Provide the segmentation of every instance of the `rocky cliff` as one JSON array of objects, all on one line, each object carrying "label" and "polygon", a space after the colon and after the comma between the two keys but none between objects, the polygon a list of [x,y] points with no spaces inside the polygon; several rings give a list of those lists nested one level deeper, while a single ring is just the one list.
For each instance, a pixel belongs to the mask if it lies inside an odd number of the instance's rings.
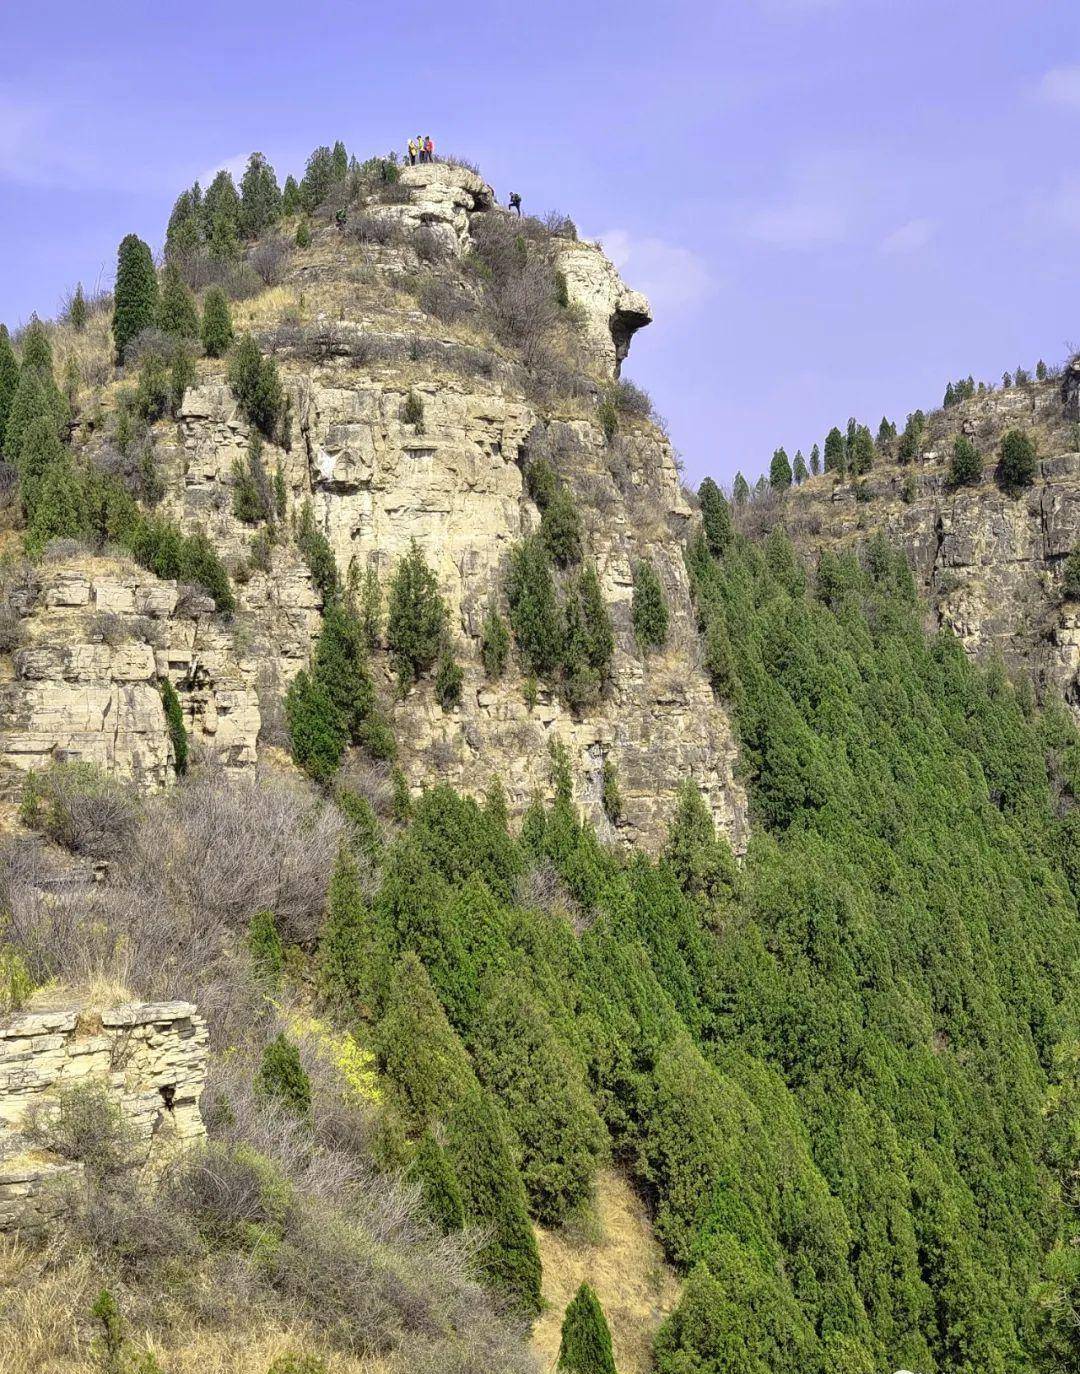
[{"label": "rocky cliff", "polygon": [[[1079,371],[1069,367],[1063,376],[979,395],[930,416],[918,458],[906,466],[885,455],[865,477],[852,481],[825,474],[788,493],[767,518],[782,518],[797,541],[814,554],[823,547],[856,547],[880,529],[903,546],[937,623],[952,630],[974,657],[1000,653],[1008,666],[1030,674],[1039,694],[1059,693],[1080,712],[1080,606],[1063,594],[1064,561],[1080,543],[1080,433],[1077,410]],[[1013,492],[1002,489],[994,476],[1001,437],[1014,427],[1034,436],[1040,457],[1032,486]],[[967,435],[983,458],[983,475],[971,485],[950,482],[949,459],[958,434]]]},{"label": "rocky cliff", "polygon": [[[277,361],[291,401],[291,443],[264,450],[267,471],[280,469],[287,492],[287,522],[308,501],[343,574],[376,568],[383,586],[414,539],[437,574],[465,677],[461,705],[444,712],[426,679],[398,700],[383,645],[372,664],[397,736],[400,761],[414,790],[436,780],[479,794],[498,776],[516,813],[549,784],[549,741],[559,738],[569,747],[578,801],[604,833],[615,834],[600,805],[604,760],[617,765],[623,802],[618,834],[654,849],[662,841],[677,785],[693,777],[736,846],[742,845],[746,815],[728,722],[702,671],[681,548],[691,514],[664,431],[643,414],[620,416],[617,433],[604,430],[599,411],[636,331],[650,321],[649,303],[623,283],[599,247],[560,229],[543,239],[565,294],[564,353],[540,379],[529,358],[492,331],[476,306],[477,286],[460,265],[482,220],[506,215],[480,177],[462,166],[407,167],[391,196],[377,197],[347,232],[318,228],[309,248],[291,253],[274,287],[234,308],[237,319]],[[224,364],[204,359],[177,417],[154,428],[154,464],[165,490],[161,508],[189,530],[205,530],[236,576],[238,610],[224,618],[205,599],[119,563],[58,551],[19,603],[23,641],[6,662],[3,753],[9,794],[17,790],[19,772],[56,756],[87,758],[155,787],[170,773],[170,750],[156,679],[167,675],[178,691],[192,738],[233,767],[248,767],[267,741],[281,742],[281,698],[307,659],[320,622],[320,597],[292,539],[278,540],[261,570],[250,558],[252,530],[233,515],[234,469],[246,456],[252,432],[226,382]],[[617,646],[611,688],[595,707],[576,715],[541,685],[534,705],[515,665],[497,682],[485,678],[479,654],[481,623],[490,599],[501,597],[508,552],[541,518],[522,481],[524,465],[542,453],[572,490],[615,627]],[[650,557],[663,584],[672,623],[665,649],[644,657],[635,642],[630,619],[632,566]],[[91,456],[108,426],[87,423],[79,440]],[[423,403],[422,424],[404,419],[410,393]],[[95,400],[107,416],[116,385]]]}]

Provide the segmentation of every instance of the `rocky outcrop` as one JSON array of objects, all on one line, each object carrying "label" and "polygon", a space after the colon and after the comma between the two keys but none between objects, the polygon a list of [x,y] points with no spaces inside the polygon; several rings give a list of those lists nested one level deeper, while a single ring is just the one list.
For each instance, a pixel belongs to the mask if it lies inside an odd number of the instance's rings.
[{"label": "rocky outcrop", "polygon": [[[878,529],[902,545],[931,608],[935,622],[953,631],[975,658],[998,652],[1009,666],[1030,674],[1040,694],[1061,694],[1080,714],[1080,606],[1062,595],[1064,560],[1080,543],[1080,455],[1069,409],[1074,403],[1073,367],[1068,367],[1061,380],[1016,387],[975,398],[931,417],[926,448],[917,463],[905,468],[886,462],[870,472],[861,488],[824,476],[791,493],[782,514],[797,540],[812,549],[864,543]],[[995,481],[993,464],[1002,432],[1014,426],[1034,434],[1041,454],[1035,484],[1019,493],[1004,492]],[[985,468],[980,482],[955,488],[948,479],[948,458],[957,433],[968,436],[984,456]]]},{"label": "rocky outcrop", "polygon": [[[252,435],[217,364],[206,362],[173,421],[155,431],[155,467],[165,489],[161,509],[190,531],[204,531],[234,573],[239,607],[232,618],[217,617],[204,599],[130,569],[80,562],[47,566],[39,604],[25,616],[25,645],[15,654],[4,700],[5,757],[10,775],[60,756],[86,758],[152,788],[164,782],[171,766],[157,679],[171,678],[194,738],[232,768],[252,764],[260,741],[281,741],[281,702],[289,682],[308,659],[320,621],[320,600],[288,529],[307,501],[345,576],[375,568],[384,589],[414,539],[436,572],[465,679],[461,705],[444,712],[426,680],[399,702],[384,648],[373,663],[399,743],[401,763],[414,790],[437,779],[478,794],[500,777],[517,813],[550,786],[550,742],[560,738],[569,748],[580,806],[608,835],[658,848],[683,778],[697,781],[723,830],[742,848],[746,802],[735,778],[732,733],[702,670],[681,549],[690,517],[667,436],[647,418],[623,416],[613,437],[598,423],[598,403],[615,377],[633,332],[651,319],[647,301],[625,285],[597,245],[553,235],[538,240],[566,281],[569,387],[538,386],[518,355],[484,326],[475,282],[456,266],[481,215],[504,215],[480,177],[454,163],[405,168],[399,185],[383,189],[364,213],[398,222],[399,231],[370,246],[330,227],[291,262],[270,316],[259,318],[263,347],[275,353],[291,402],[291,443],[262,449],[267,474],[280,473],[288,504],[282,536],[252,559],[253,530],[234,515],[235,468],[246,462]],[[541,521],[522,479],[526,464],[543,453],[574,494],[616,630],[617,647],[610,691],[590,709],[576,715],[541,684],[534,694],[513,666],[498,682],[484,678],[479,637],[489,603],[503,603],[508,550]],[[629,621],[633,567],[642,557],[652,559],[666,591],[672,630],[664,652],[642,656]],[[417,308],[401,284],[439,279],[474,301],[472,313],[458,329]],[[599,804],[605,759],[617,767],[624,808],[615,831]],[[406,422],[405,401],[411,394],[422,403],[422,424]],[[431,229],[447,252],[431,254],[415,234]],[[102,611],[112,616],[113,638],[101,633]]]},{"label": "rocky outcrop", "polygon": [[181,1149],[206,1136],[198,1106],[206,1075],[207,1032],[193,1005],[185,1002],[133,1003],[97,1009],[82,1002],[0,1016],[0,1230],[31,1226],[48,1217],[64,1184],[76,1180],[84,1167],[50,1149],[50,1129],[72,1088],[99,1086],[115,1104],[130,1140],[133,1167],[158,1169]]}]

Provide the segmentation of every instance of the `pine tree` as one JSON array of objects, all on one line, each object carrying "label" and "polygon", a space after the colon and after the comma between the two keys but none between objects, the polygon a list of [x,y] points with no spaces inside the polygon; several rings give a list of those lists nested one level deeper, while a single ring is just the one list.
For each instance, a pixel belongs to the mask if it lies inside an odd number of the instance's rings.
[{"label": "pine tree", "polygon": [[600,1303],[595,1293],[587,1283],[583,1282],[567,1308],[563,1319],[557,1370],[567,1374],[616,1374],[610,1331]]},{"label": "pine tree", "polygon": [[165,257],[167,262],[176,265],[183,271],[195,260],[202,246],[204,238],[201,211],[201,192],[197,182],[194,187],[181,193],[174,205],[167,226],[165,245]]},{"label": "pine tree", "polygon": [[307,1117],[311,1110],[311,1087],[309,1077],[302,1064],[298,1048],[280,1032],[265,1048],[256,1078],[256,1087],[260,1094],[281,1103],[297,1116]]},{"label": "pine tree", "polygon": [[740,507],[746,505],[750,498],[750,490],[748,482],[741,472],[736,473],[733,483],[732,493],[733,503]]},{"label": "pine tree", "polygon": [[1014,428],[1007,432],[1001,441],[998,477],[1002,487],[1014,490],[1029,486],[1033,483],[1036,470],[1036,451],[1035,442],[1029,434]]},{"label": "pine tree", "polygon": [[248,930],[247,946],[256,974],[271,986],[277,986],[284,970],[284,952],[273,911],[261,908],[251,919]]},{"label": "pine tree", "polygon": [[22,369],[33,369],[43,376],[53,373],[54,361],[48,332],[42,322],[34,314],[24,335],[22,345]]},{"label": "pine tree", "polygon": [[1043,381],[1047,380],[1048,375],[1048,368],[1043,359],[1039,359],[1036,365],[1035,373],[1037,381]]},{"label": "pine tree", "polygon": [[167,729],[173,748],[173,759],[175,774],[182,776],[187,772],[188,752],[188,737],[179,698],[171,681],[166,677],[161,677],[160,688]]},{"label": "pine tree", "polygon": [[32,555],[38,555],[52,538],[80,538],[85,534],[86,522],[81,488],[72,471],[66,453],[62,451],[60,459],[49,464],[42,478],[27,535],[27,550]]},{"label": "pine tree", "polygon": [[636,640],[642,650],[662,648],[666,641],[668,630],[668,613],[661,582],[651,561],[642,558],[634,565],[632,600],[632,621]]},{"label": "pine tree", "polygon": [[338,712],[326,690],[302,669],[294,679],[286,695],[285,708],[293,759],[316,781],[325,781],[336,770],[345,747],[346,738]]},{"label": "pine tree", "polygon": [[838,427],[833,427],[827,435],[824,448],[824,472],[844,476],[846,469],[846,448],[843,434]]},{"label": "pine tree", "polygon": [[721,557],[730,543],[732,536],[732,530],[730,510],[727,502],[714,480],[710,477],[706,477],[699,486],[698,493],[704,531],[710,553],[715,557]]},{"label": "pine tree", "polygon": [[241,180],[240,195],[239,227],[242,238],[257,238],[282,217],[282,196],[274,170],[262,153],[256,152],[251,155]]},{"label": "pine tree", "polygon": [[872,437],[868,428],[860,425],[856,430],[850,452],[850,468],[852,475],[864,475],[872,469],[875,453],[875,449]]},{"label": "pine tree", "polygon": [[595,567],[590,564],[583,569],[577,584],[577,594],[580,600],[582,618],[584,630],[584,651],[588,665],[604,680],[608,677],[614,655],[615,643],[613,627]]},{"label": "pine tree", "polygon": [[774,491],[783,491],[789,489],[792,484],[792,468],[785,449],[781,447],[774,452],[770,465],[769,484]]},{"label": "pine tree", "polygon": [[810,471],[813,476],[818,476],[821,471],[821,458],[819,446],[815,443],[812,447],[810,457]]},{"label": "pine tree", "polygon": [[505,669],[510,645],[510,635],[506,624],[498,608],[496,600],[492,597],[482,626],[481,645],[481,655],[485,672],[489,679],[495,680],[501,677]]},{"label": "pine tree", "polygon": [[201,212],[203,238],[211,245],[216,233],[237,242],[239,237],[240,219],[240,200],[231,173],[223,168],[215,176],[202,199]]},{"label": "pine tree", "polygon": [[729,845],[717,837],[712,815],[696,784],[690,779],[685,779],[681,786],[664,856],[680,885],[688,895],[701,898],[710,904],[729,898],[733,894],[737,881],[735,863]]},{"label": "pine tree", "polygon": [[407,1171],[407,1178],[420,1186],[423,1211],[444,1235],[459,1231],[464,1227],[464,1211],[460,1188],[447,1154],[429,1128],[422,1135]]},{"label": "pine tree", "polygon": [[200,329],[197,309],[194,298],[182,278],[178,267],[170,262],[164,270],[158,317],[159,327],[179,340],[194,340],[199,337]]},{"label": "pine tree", "polygon": [[541,1309],[541,1266],[535,1238],[528,1215],[523,1184],[514,1161],[501,1111],[483,1090],[476,1086],[455,1101],[447,1121],[451,1159],[461,1190],[467,1222],[487,1230],[490,1238],[478,1254],[478,1264],[488,1280],[524,1316],[532,1316]]},{"label": "pine tree", "polygon": [[64,462],[64,449],[56,433],[56,428],[48,414],[40,414],[30,421],[23,432],[17,462],[21,503],[26,520],[31,523],[37,509],[46,475],[55,466]]},{"label": "pine tree", "polygon": [[220,358],[230,349],[233,339],[233,328],[228,300],[223,290],[214,286],[206,294],[201,334],[204,349],[208,357]]},{"label": "pine tree", "polygon": [[282,213],[284,217],[290,217],[302,210],[302,202],[299,187],[294,176],[290,173],[285,180],[282,195]]},{"label": "pine tree", "polygon": [[374,998],[374,932],[372,914],[361,887],[359,871],[354,856],[343,845],[331,876],[327,900],[327,917],[319,948],[321,979],[328,994],[347,1000],[350,1013],[369,1016]]},{"label": "pine tree", "polygon": [[349,160],[344,143],[339,140],[334,144],[331,156],[332,171],[334,181],[340,182],[346,179],[349,169]]},{"label": "pine tree", "polygon": [[506,586],[511,627],[521,656],[529,672],[541,677],[550,677],[559,663],[560,635],[558,604],[546,548],[538,535],[530,535],[511,550]]},{"label": "pine tree", "polygon": [[85,329],[88,317],[88,308],[81,281],[76,286],[68,308],[67,315],[69,321],[75,330],[80,333]]},{"label": "pine tree", "polygon": [[970,440],[965,435],[956,435],[950,465],[950,479],[954,485],[973,484],[980,479],[982,472],[982,462],[977,450]]},{"label": "pine tree", "polygon": [[328,146],[323,145],[315,149],[308,159],[304,176],[299,187],[303,207],[310,213],[316,210],[326,198],[334,181],[334,170],[332,153]]},{"label": "pine tree", "polygon": [[809,475],[805,459],[800,448],[796,453],[793,465],[793,477],[796,485],[800,485],[807,480]]},{"label": "pine tree", "polygon": [[135,234],[129,234],[121,242],[118,254],[118,263],[114,295],[114,311],[112,329],[118,359],[122,364],[127,346],[141,331],[153,325],[156,319],[158,303],[158,283],[149,246]]},{"label": "pine tree", "polygon": [[5,325],[0,324],[0,451],[5,451],[5,435],[8,418],[19,381],[19,367],[12,348],[8,331]]},{"label": "pine tree", "polygon": [[447,612],[434,574],[414,539],[407,553],[399,563],[391,582],[388,613],[387,640],[400,684],[403,690],[432,667],[439,652],[447,622]]},{"label": "pine tree", "polygon": [[423,1129],[434,1121],[447,1121],[456,1106],[478,1087],[466,1050],[450,1024],[426,968],[414,951],[403,953],[392,972],[384,1015],[379,1026],[377,1041],[380,1066],[391,1083],[394,1102],[404,1121],[410,1128]]}]

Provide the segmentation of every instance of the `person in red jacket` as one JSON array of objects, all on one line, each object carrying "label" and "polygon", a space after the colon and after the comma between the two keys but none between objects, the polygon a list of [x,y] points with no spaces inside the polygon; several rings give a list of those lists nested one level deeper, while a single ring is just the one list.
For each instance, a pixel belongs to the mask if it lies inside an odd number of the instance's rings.
[{"label": "person in red jacket", "polygon": [[424,152],[426,161],[431,164],[434,160],[434,145],[430,135],[425,137],[424,146]]}]

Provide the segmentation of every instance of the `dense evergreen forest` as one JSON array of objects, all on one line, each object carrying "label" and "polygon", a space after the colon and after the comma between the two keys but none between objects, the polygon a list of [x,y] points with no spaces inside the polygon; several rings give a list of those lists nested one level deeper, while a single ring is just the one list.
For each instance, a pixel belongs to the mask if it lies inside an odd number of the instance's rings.
[{"label": "dense evergreen forest", "polygon": [[[382,1063],[437,1216],[456,1209],[493,1227],[484,1262],[489,1278],[526,1313],[537,1309],[539,1268],[525,1212],[552,1224],[586,1204],[595,1167],[610,1151],[644,1191],[669,1258],[687,1275],[682,1300],[656,1341],[660,1374],[914,1371],[1066,1370],[1080,1359],[1078,1309],[1076,964],[1080,941],[1076,910],[1078,737],[1062,708],[1041,711],[999,668],[972,665],[953,638],[925,634],[907,564],[880,539],[860,560],[827,555],[809,578],[782,532],[754,545],[730,534],[725,505],[708,496],[704,530],[688,553],[710,668],[737,720],[756,824],[746,864],[737,867],[692,787],[683,796],[662,861],[613,856],[575,818],[565,758],[553,756],[554,804],[534,807],[512,839],[497,788],[484,807],[433,787],[383,861],[379,893],[365,905],[350,859],[336,872],[322,966],[333,1000],[374,1026]],[[572,920],[552,916],[553,901],[521,903],[519,874],[550,867]]]}]

